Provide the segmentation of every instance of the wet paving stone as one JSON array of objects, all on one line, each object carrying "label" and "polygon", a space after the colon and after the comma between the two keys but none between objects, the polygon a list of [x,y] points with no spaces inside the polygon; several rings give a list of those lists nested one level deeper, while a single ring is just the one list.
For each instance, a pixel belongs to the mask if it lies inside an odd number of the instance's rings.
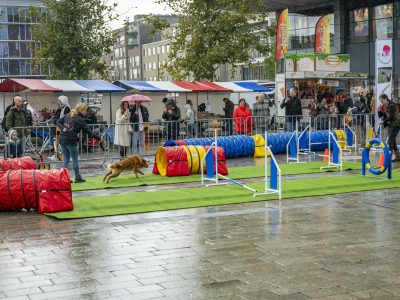
[{"label": "wet paving stone", "polygon": [[0,213],[0,299],[251,299],[400,299],[400,213],[399,189],[394,189],[320,197],[284,200],[281,206],[275,201],[250,203],[122,216],[76,220],[60,221],[32,213]]}]

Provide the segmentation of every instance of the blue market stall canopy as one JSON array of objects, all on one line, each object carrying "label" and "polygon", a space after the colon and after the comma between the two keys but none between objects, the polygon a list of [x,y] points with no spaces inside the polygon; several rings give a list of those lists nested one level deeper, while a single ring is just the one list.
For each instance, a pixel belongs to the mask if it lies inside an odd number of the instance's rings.
[{"label": "blue market stall canopy", "polygon": [[98,93],[105,93],[120,92],[124,92],[127,90],[126,89],[115,85],[110,83],[103,80],[75,80],[76,83],[86,88],[93,90]]},{"label": "blue market stall canopy", "polygon": [[263,86],[260,85],[254,82],[235,82],[233,83],[243,88],[245,88],[253,91],[254,92],[272,92],[273,90],[273,89]]},{"label": "blue market stall canopy", "polygon": [[128,90],[134,90],[138,92],[153,92],[176,93],[183,93],[214,92],[224,92],[229,93],[236,92],[240,93],[247,92],[273,92],[273,89],[265,87],[253,82],[198,82],[166,81],[131,81],[122,80],[112,83]]},{"label": "blue market stall canopy", "polygon": [[142,92],[168,92],[168,90],[155,87],[155,86],[147,82],[141,81],[135,81],[122,80],[118,81],[115,81],[113,84],[118,86],[127,90],[136,90]]}]

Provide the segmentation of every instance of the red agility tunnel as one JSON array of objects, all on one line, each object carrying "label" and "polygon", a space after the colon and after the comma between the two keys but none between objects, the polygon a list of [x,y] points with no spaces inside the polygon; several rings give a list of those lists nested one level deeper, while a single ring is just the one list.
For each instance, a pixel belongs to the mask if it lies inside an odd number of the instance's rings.
[{"label": "red agility tunnel", "polygon": [[17,211],[34,209],[41,213],[49,213],[73,210],[71,186],[69,175],[66,169],[58,170],[11,170],[0,173],[0,211]]},{"label": "red agility tunnel", "polygon": [[[173,147],[160,147],[157,149],[154,167],[153,170],[153,174],[159,174],[163,176],[173,177],[178,176],[187,176],[191,174],[198,174],[201,170],[200,164],[206,153],[209,147],[197,146],[177,146]],[[225,155],[223,148],[218,147],[218,173],[222,175],[228,175],[228,172],[226,164]],[[213,150],[213,156],[215,159],[215,147]],[[214,171],[215,173],[215,166]]]},{"label": "red agility tunnel", "polygon": [[37,169],[37,165],[31,157],[23,157],[21,158],[16,158],[0,159],[0,171],[17,170],[30,170]]},{"label": "red agility tunnel", "polygon": [[[226,163],[226,159],[224,149],[220,147],[218,147],[218,174],[225,175],[225,176],[228,175],[228,171]],[[214,167],[214,175],[216,172],[215,163],[216,151],[215,147],[213,147],[212,151],[213,155]],[[209,150],[210,146],[206,146],[205,148],[206,152]]]},{"label": "red agility tunnel", "polygon": [[158,147],[156,154],[156,158],[153,170],[153,174],[159,174],[162,176],[174,177],[175,176],[186,176],[190,175],[190,170],[188,164],[187,155],[185,149],[181,146],[177,146],[175,147]]}]

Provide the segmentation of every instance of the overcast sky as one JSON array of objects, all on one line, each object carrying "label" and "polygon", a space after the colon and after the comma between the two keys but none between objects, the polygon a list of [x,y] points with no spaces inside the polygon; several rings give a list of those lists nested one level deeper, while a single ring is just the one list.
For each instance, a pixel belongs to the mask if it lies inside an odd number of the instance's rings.
[{"label": "overcast sky", "polygon": [[120,16],[119,20],[115,21],[111,23],[111,27],[114,29],[121,27],[124,21],[128,16],[131,21],[134,15],[143,14],[170,14],[171,12],[167,6],[163,5],[157,4],[155,0],[107,0],[109,4],[116,3],[118,4],[116,11]]}]

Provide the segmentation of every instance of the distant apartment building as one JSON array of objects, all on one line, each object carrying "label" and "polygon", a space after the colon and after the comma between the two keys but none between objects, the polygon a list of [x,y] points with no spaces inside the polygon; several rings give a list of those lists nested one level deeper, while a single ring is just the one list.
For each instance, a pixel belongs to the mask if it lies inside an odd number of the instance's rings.
[{"label": "distant apartment building", "polygon": [[39,7],[40,11],[45,11],[42,1],[34,0],[0,0],[0,78],[13,77],[44,77],[44,75],[49,73],[49,69],[44,69],[41,65],[36,66],[32,64],[32,47],[35,43],[32,37],[31,24],[36,22],[36,20],[31,20],[28,13],[30,7]]},{"label": "distant apartment building", "polygon": [[170,50],[171,40],[167,39],[156,42],[143,45],[143,60],[144,80],[151,81],[168,81],[172,79],[163,67],[167,63]]},{"label": "distant apartment building", "polygon": [[[134,17],[133,21],[128,23],[128,25],[114,31],[114,33],[117,38],[117,42],[114,46],[109,58],[110,64],[110,73],[112,80],[144,80],[144,54],[143,47],[145,44],[157,42],[161,40],[161,33],[152,33],[153,26],[147,23],[144,15],[139,15]],[[168,20],[171,24],[176,23],[177,19],[176,17],[168,16],[159,16]],[[107,61],[107,57],[103,60]]]}]

